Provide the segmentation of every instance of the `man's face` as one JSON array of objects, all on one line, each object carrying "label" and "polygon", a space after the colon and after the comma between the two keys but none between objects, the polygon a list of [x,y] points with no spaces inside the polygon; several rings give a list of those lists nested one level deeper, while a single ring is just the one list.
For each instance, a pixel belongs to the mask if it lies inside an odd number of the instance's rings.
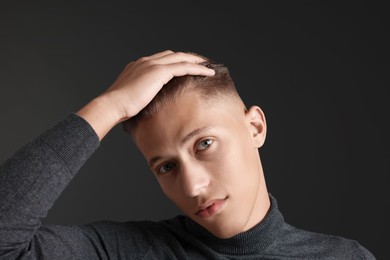
[{"label": "man's face", "polygon": [[[151,118],[140,122],[135,132],[135,141],[148,162],[163,191],[169,199],[173,201],[183,213],[218,237],[227,238],[244,231],[256,224],[260,221],[258,214],[260,206],[257,202],[264,186],[260,185],[262,170],[258,152],[258,148],[264,142],[265,134],[265,122],[261,125],[262,110],[252,111],[252,115],[244,111],[244,107],[233,102],[229,99],[205,103],[197,92],[190,92],[180,96],[174,101],[164,106],[160,112]],[[257,124],[253,124],[253,113],[258,113]]]}]

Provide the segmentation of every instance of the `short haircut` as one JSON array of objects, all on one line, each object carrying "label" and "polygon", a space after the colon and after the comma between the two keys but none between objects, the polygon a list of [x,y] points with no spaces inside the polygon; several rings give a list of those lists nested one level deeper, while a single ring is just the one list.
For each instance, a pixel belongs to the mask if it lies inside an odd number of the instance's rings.
[{"label": "short haircut", "polygon": [[133,139],[135,129],[142,120],[150,118],[157,113],[167,104],[175,100],[179,95],[193,91],[198,91],[205,102],[214,101],[217,99],[229,97],[233,98],[243,104],[241,99],[237,91],[233,80],[228,69],[225,65],[216,63],[212,60],[201,55],[191,52],[186,52],[188,53],[199,56],[205,59],[207,61],[200,63],[200,64],[212,69],[216,72],[214,76],[200,76],[188,75],[175,77],[165,84],[162,88],[146,107],[141,110],[138,114],[121,123],[123,128]]}]

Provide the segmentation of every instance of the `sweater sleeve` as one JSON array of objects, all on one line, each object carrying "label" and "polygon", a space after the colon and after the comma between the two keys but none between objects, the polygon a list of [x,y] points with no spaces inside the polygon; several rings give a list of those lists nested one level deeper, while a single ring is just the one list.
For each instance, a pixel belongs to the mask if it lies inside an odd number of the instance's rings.
[{"label": "sweater sleeve", "polygon": [[[88,251],[88,241],[82,227],[61,227],[59,236],[53,236],[53,229],[41,228],[41,219],[45,217],[57,198],[82,166],[98,147],[100,143],[96,134],[91,126],[83,119],[75,114],[71,113],[64,119],[32,141],[26,144],[0,166],[0,259],[33,259],[45,256],[59,254],[59,256],[81,254],[75,251]],[[58,250],[61,245],[61,238],[66,236],[68,240],[74,238],[74,242],[81,248],[68,248],[64,246]],[[47,259],[66,259],[61,257],[50,257]]]}]

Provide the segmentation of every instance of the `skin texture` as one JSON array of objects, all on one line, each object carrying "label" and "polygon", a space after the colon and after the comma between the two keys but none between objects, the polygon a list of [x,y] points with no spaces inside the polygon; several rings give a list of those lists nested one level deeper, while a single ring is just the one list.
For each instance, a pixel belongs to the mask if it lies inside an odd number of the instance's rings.
[{"label": "skin texture", "polygon": [[[215,102],[203,102],[201,97],[197,92],[193,91],[180,96],[173,102],[167,105],[156,115],[140,123],[135,132],[135,142],[145,157],[166,196],[175,203],[182,212],[218,237],[227,238],[249,229],[261,221],[269,209],[270,204],[266,187],[258,149],[264,144],[266,133],[266,124],[264,115],[259,107],[253,106],[246,113],[244,106],[239,102],[234,101],[227,97]],[[206,218],[195,213],[200,209],[211,204],[216,200],[223,200],[222,205],[216,213]],[[191,136],[183,143],[185,136],[197,129],[202,129]]]}]

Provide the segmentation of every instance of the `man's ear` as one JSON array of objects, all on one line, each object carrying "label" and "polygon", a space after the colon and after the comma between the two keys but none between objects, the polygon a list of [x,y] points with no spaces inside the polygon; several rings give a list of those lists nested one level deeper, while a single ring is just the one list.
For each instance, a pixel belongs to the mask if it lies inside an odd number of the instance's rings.
[{"label": "man's ear", "polygon": [[252,106],[245,112],[245,116],[248,123],[250,132],[253,139],[253,144],[258,148],[260,148],[264,143],[266,138],[266,134],[267,128],[265,116],[263,112],[260,107],[256,106]]}]

